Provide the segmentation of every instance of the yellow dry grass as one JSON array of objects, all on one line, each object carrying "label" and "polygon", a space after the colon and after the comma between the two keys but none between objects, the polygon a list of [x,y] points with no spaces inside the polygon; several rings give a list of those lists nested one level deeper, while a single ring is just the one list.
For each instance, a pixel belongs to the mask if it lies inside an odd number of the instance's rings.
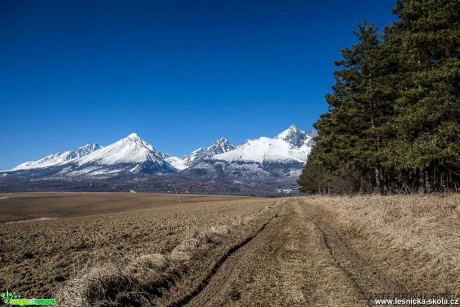
[{"label": "yellow dry grass", "polygon": [[451,195],[412,195],[337,197],[308,197],[308,203],[322,210],[323,218],[334,224],[354,250],[390,279],[405,288],[408,293],[447,293],[460,296],[460,227],[460,194]]}]

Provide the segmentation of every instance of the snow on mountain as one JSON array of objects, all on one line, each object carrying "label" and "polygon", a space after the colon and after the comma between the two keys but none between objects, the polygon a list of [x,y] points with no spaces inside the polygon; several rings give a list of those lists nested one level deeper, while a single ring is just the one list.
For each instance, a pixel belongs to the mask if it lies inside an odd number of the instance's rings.
[{"label": "snow on mountain", "polygon": [[186,166],[189,167],[194,164],[195,164],[199,161],[200,161],[206,157],[206,148],[200,148],[193,151],[189,154],[184,156],[181,158]]},{"label": "snow on mountain", "polygon": [[186,164],[186,162],[181,158],[173,156],[171,156],[168,154],[164,154],[163,156],[165,160],[166,161],[176,169],[180,171],[188,167]]},{"label": "snow on mountain", "polygon": [[96,144],[88,144],[77,149],[60,152],[47,156],[36,161],[31,161],[23,163],[11,169],[10,171],[14,171],[36,169],[45,168],[65,163],[85,156],[89,154],[102,148],[103,147]]},{"label": "snow on mountain", "polygon": [[202,147],[198,149],[187,155],[180,157],[174,157],[167,155],[165,159],[178,170],[183,170],[215,155],[227,152],[235,148],[226,138],[222,137],[206,148]]},{"label": "snow on mountain", "polygon": [[235,147],[231,144],[229,142],[226,138],[223,137],[219,139],[212,145],[210,146],[206,149],[206,155],[210,157],[216,155],[216,154],[220,154],[233,150]]},{"label": "snow on mountain", "polygon": [[291,125],[289,128],[279,134],[274,138],[277,139],[283,140],[295,147],[301,147],[305,145],[305,144],[312,145],[313,137],[316,136],[316,131],[312,131],[308,132],[298,129],[295,125]]},{"label": "snow on mountain", "polygon": [[104,147],[94,144],[89,144],[74,150],[57,153],[43,158],[37,161],[26,162],[0,174],[4,176],[15,173],[25,176],[31,175],[37,178],[53,178],[79,176],[96,177],[103,178],[123,173],[146,174],[166,174],[181,171],[181,176],[194,178],[205,176],[223,178],[268,178],[294,177],[298,176],[312,148],[314,141],[315,132],[304,132],[293,125],[273,138],[263,137],[247,141],[235,148],[227,139],[221,138],[207,148],[200,148],[187,155],[179,158],[158,152],[152,146],[134,133],[110,145]]},{"label": "snow on mountain", "polygon": [[155,159],[155,151],[151,145],[140,138],[135,132],[126,137],[110,145],[105,147],[98,151],[84,157],[76,161],[80,166],[84,164],[93,163],[100,165],[110,165],[120,163],[140,163],[150,158]]},{"label": "snow on mountain", "polygon": [[213,156],[212,159],[217,160],[226,161],[230,163],[235,162],[277,163],[305,163],[311,150],[312,144],[313,133],[308,133],[299,129],[292,124],[288,129],[282,132],[273,138],[263,137],[251,140],[248,140],[233,150]]},{"label": "snow on mountain", "polygon": [[263,137],[246,141],[235,149],[205,159],[181,172],[184,177],[218,178],[235,179],[256,182],[284,178],[295,186],[295,181],[298,177],[306,161],[314,143],[313,138],[316,135],[314,131],[308,133],[299,129],[292,124],[288,129],[282,132],[273,138]]},{"label": "snow on mountain", "polygon": [[78,159],[72,161],[77,168],[67,173],[72,175],[113,173],[127,171],[134,173],[165,173],[174,172],[175,170],[164,158],[162,154],[158,152],[148,143],[140,138],[135,132],[112,144]]},{"label": "snow on mountain", "polygon": [[137,134],[133,133],[126,137],[110,145],[104,147],[94,144],[86,145],[75,150],[62,152],[48,156],[37,161],[27,162],[5,172],[31,172],[35,175],[51,177],[88,176],[115,175],[124,172],[139,174],[159,174],[176,172],[176,169],[164,159],[163,155],[155,150],[152,145],[142,140]]},{"label": "snow on mountain", "polygon": [[210,158],[215,155],[224,153],[230,151],[234,149],[234,147],[227,139],[222,137],[215,142],[210,146],[206,148],[200,148],[194,151],[190,154],[183,157],[182,158],[185,162],[188,167],[198,163],[205,159]]}]

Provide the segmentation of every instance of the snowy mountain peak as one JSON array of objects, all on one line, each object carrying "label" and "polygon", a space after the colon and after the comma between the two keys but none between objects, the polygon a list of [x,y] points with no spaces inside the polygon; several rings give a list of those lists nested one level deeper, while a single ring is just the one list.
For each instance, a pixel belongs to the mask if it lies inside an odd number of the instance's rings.
[{"label": "snowy mountain peak", "polygon": [[135,132],[126,137],[90,155],[84,157],[78,160],[79,165],[90,163],[95,163],[101,165],[105,165],[125,163],[142,163],[149,160],[160,160],[159,155],[151,145],[139,137]]},{"label": "snowy mountain peak", "polygon": [[136,133],[132,133],[128,135],[127,138],[139,138],[138,134]]},{"label": "snowy mountain peak", "polygon": [[143,149],[142,148],[146,149],[150,151],[154,151],[155,150],[152,146],[152,145],[145,141],[141,138],[135,133],[131,133],[126,137],[120,140],[113,144],[112,145],[116,144],[123,147],[125,146],[136,147],[139,149]]},{"label": "snowy mountain peak", "polygon": [[278,134],[275,138],[279,139],[283,139],[289,136],[299,134],[305,134],[305,132],[297,128],[298,127],[292,124],[289,128],[285,130]]},{"label": "snowy mountain peak", "polygon": [[290,127],[279,134],[274,138],[276,139],[283,140],[295,147],[300,147],[310,140],[311,137],[306,132],[299,129],[294,125],[291,125]]},{"label": "snowy mountain peak", "polygon": [[90,176],[94,175],[99,176],[104,176],[128,172],[138,174],[154,174],[175,172],[175,169],[165,160],[163,155],[155,150],[151,145],[139,137],[136,133],[133,133],[118,141],[92,153],[71,162],[74,162],[59,173],[68,176],[79,176],[81,175]]},{"label": "snowy mountain peak", "polygon": [[226,138],[222,137],[216,141],[213,145],[209,146],[206,150],[206,154],[210,157],[214,155],[226,152],[234,149],[234,147]]},{"label": "snowy mountain peak", "polygon": [[219,138],[218,141],[217,139],[215,143],[227,143],[229,142],[227,138],[223,137]]}]

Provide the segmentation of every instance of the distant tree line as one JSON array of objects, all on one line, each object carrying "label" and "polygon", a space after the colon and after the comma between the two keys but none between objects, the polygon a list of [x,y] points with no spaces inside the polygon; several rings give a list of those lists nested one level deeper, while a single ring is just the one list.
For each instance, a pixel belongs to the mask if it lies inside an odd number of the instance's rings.
[{"label": "distant tree line", "polygon": [[378,33],[374,24],[363,21],[354,32],[359,42],[341,50],[342,59],[335,61],[338,70],[334,71],[335,81],[331,92],[325,95],[330,108],[314,125],[318,132],[313,149],[298,181],[300,191],[308,193],[357,193],[434,192],[458,190],[460,185],[460,5],[460,0],[398,0],[393,11],[399,20],[385,26],[383,33]]}]

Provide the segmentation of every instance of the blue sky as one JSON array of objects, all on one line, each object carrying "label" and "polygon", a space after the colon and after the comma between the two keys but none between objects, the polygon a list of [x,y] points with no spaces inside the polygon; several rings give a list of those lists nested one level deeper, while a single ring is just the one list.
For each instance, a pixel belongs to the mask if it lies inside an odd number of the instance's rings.
[{"label": "blue sky", "polygon": [[324,96],[333,83],[333,60],[340,58],[339,48],[348,46],[355,41],[352,32],[363,18],[376,23],[380,29],[394,18],[391,13],[394,2],[386,0],[364,1],[250,1],[199,1],[101,1],[1,0],[0,6],[0,169],[8,168],[25,161],[34,160],[49,154],[91,143],[107,145],[135,131],[161,152],[182,155],[202,146],[207,146],[223,135],[236,145],[248,138],[275,135],[293,123],[306,131],[327,108]]}]

